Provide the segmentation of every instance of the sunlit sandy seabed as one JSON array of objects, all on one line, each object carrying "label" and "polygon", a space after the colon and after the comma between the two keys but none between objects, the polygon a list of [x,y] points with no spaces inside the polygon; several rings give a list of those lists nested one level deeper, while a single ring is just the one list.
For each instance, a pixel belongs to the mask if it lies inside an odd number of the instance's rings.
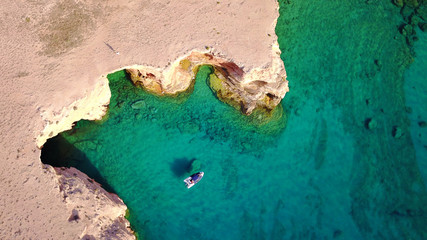
[{"label": "sunlit sandy seabed", "polygon": [[[393,86],[383,82],[393,76],[394,62],[382,60],[380,68],[376,67],[378,55],[375,47],[381,43],[383,35],[354,20],[342,19],[343,12],[349,12],[352,18],[375,17],[377,12],[357,11],[349,4],[327,10],[337,12],[323,16],[320,6],[316,11],[308,11],[312,4],[293,7],[295,14],[288,14],[291,8],[283,4],[277,30],[290,85],[290,91],[269,122],[262,125],[256,116],[247,118],[233,108],[217,100],[206,83],[211,71],[209,67],[203,67],[198,74],[193,94],[173,98],[159,98],[133,86],[123,71],[109,75],[112,97],[108,114],[101,122],[80,121],[73,129],[49,141],[43,149],[43,160],[58,166],[76,166],[119,195],[130,209],[130,222],[142,239],[365,239],[373,237],[379,239],[422,239],[426,233],[426,190],[421,175],[426,175],[425,151],[417,151],[417,163],[411,136],[393,137],[393,125],[405,129],[400,123],[408,117],[401,102],[390,101],[398,90],[381,89]],[[187,189],[182,181],[191,173],[201,170],[205,172],[204,178],[193,188]],[[349,27],[328,31],[334,23],[333,16],[348,22]],[[425,107],[425,103],[410,101],[413,112]],[[382,59],[394,56],[392,51],[382,50]],[[369,130],[365,119],[375,119],[376,124]],[[295,21],[296,15],[307,22]]]}]

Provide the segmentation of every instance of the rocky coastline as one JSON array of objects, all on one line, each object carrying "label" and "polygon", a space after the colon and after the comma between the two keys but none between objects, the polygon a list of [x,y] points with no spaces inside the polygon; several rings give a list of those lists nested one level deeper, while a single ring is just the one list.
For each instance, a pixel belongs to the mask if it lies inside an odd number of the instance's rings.
[{"label": "rocky coastline", "polygon": [[133,66],[129,68],[125,68],[131,79],[134,84],[141,87],[154,94],[162,96],[165,95],[175,95],[187,91],[194,82],[199,66],[208,65],[213,66],[214,72],[209,82],[211,88],[220,100],[230,104],[240,110],[244,114],[249,115],[256,109],[261,109],[269,111],[273,110],[280,102],[289,90],[286,78],[286,74],[283,62],[280,58],[280,50],[276,42],[272,48],[272,62],[266,67],[252,69],[251,71],[247,72],[233,62],[225,59],[217,54],[210,52],[203,52],[193,51],[175,61],[170,68],[163,70],[142,66]]},{"label": "rocky coastline", "polygon": [[101,185],[96,182],[80,171],[74,168],[54,168],[45,164],[46,171],[50,172],[54,172],[59,189],[67,209],[70,214],[68,220],[70,223],[83,221],[85,226],[84,230],[79,237],[82,239],[109,239],[113,238],[124,239],[135,239],[129,223],[125,216],[127,208],[123,202],[116,194],[110,193],[103,189]]}]

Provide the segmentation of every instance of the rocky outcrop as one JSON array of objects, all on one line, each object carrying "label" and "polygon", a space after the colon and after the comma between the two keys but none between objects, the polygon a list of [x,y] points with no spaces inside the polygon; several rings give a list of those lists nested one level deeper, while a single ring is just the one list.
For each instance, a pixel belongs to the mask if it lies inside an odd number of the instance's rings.
[{"label": "rocky outcrop", "polygon": [[273,58],[271,64],[267,66],[259,68],[254,68],[247,72],[232,61],[228,60],[213,52],[207,52],[193,51],[177,60],[167,69],[163,71],[152,67],[134,65],[125,69],[134,84],[143,88],[152,93],[159,95],[175,95],[188,90],[194,82],[198,69],[201,65],[209,65],[213,67],[214,71],[209,80],[211,88],[219,99],[239,109],[245,114],[249,115],[256,109],[264,109],[269,111],[275,108],[289,90],[284,66],[280,56],[280,51],[277,43],[272,46]]},{"label": "rocky outcrop", "polygon": [[[407,44],[412,48],[414,41],[418,40],[415,30],[418,28],[423,31],[426,31],[427,27],[426,28],[427,14],[427,1],[419,0],[394,0],[393,2],[396,6],[400,7],[400,13],[402,17],[404,22],[399,27],[400,32],[406,39]],[[411,54],[414,54],[413,50]]]},{"label": "rocky outcrop", "polygon": [[415,8],[419,6],[419,5],[423,3],[423,0],[393,0],[393,2],[396,6],[403,7],[405,5],[409,6],[413,8]]},{"label": "rocky outcrop", "polygon": [[110,193],[103,189],[100,185],[83,173],[74,168],[54,168],[48,165],[45,165],[47,171],[51,172],[55,172],[60,192],[70,215],[68,219],[69,223],[74,223],[84,224],[84,229],[80,236],[81,239],[135,239],[135,237],[130,229],[130,224],[125,218],[126,211],[127,207],[117,195]]},{"label": "rocky outcrop", "polygon": [[45,126],[41,133],[36,138],[36,144],[40,149],[47,140],[47,139],[51,138],[64,131],[71,129],[74,123],[82,119],[89,120],[100,120],[105,114],[110,101],[111,93],[109,88],[108,79],[102,75],[92,91],[86,91],[87,93],[84,98],[77,100],[67,107],[63,108],[60,112],[45,112],[41,114],[45,122]]}]

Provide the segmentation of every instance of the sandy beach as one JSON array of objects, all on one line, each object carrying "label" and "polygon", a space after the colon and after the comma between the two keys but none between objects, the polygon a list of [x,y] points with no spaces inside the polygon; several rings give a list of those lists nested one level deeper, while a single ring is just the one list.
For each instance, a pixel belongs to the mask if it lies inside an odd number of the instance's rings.
[{"label": "sandy beach", "polygon": [[272,49],[277,40],[274,29],[278,13],[278,4],[275,0],[261,1],[252,0],[240,1],[223,0],[219,1],[165,1],[150,0],[121,2],[117,0],[80,2],[76,0],[42,1],[16,0],[0,2],[0,43],[3,49],[0,53],[2,78],[0,109],[1,148],[0,189],[0,239],[103,239],[113,236],[122,239],[134,239],[124,215],[126,207],[118,197],[108,193],[77,170],[55,169],[40,162],[40,148],[47,139],[71,127],[72,123],[80,119],[98,119],[103,115],[109,100],[108,82],[104,76],[118,69],[136,64],[165,70],[177,59],[191,51],[209,52],[236,64],[247,74],[256,69],[261,70],[271,68],[275,53]]}]

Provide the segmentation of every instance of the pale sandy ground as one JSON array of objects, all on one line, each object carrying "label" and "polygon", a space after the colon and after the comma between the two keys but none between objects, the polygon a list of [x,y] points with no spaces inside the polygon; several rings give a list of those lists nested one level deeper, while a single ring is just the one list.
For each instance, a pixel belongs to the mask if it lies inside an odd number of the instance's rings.
[{"label": "pale sandy ground", "polygon": [[[170,1],[156,0],[127,1],[111,0],[106,1],[52,0],[6,0],[0,2],[0,65],[1,73],[0,102],[1,157],[0,178],[0,239],[80,239],[92,236],[98,239],[115,235],[119,238],[133,238],[123,227],[125,223],[122,217],[125,207],[120,200],[100,190],[76,170],[56,171],[48,166],[43,166],[40,160],[40,151],[36,145],[36,138],[48,124],[55,125],[55,116],[68,116],[73,109],[66,108],[89,94],[98,86],[103,84],[99,77],[121,67],[137,64],[163,68],[182,55],[194,49],[204,50],[207,45],[248,72],[255,67],[269,67],[272,57],[272,45],[276,40],[273,23],[278,16],[276,0],[218,0],[174,0]],[[99,106],[108,101],[108,93],[102,92],[95,93]],[[73,213],[77,212],[80,219],[72,220]],[[83,112],[96,110],[94,109],[75,109]],[[95,118],[99,113],[90,112]],[[109,44],[114,50],[110,49],[105,43]]]}]

